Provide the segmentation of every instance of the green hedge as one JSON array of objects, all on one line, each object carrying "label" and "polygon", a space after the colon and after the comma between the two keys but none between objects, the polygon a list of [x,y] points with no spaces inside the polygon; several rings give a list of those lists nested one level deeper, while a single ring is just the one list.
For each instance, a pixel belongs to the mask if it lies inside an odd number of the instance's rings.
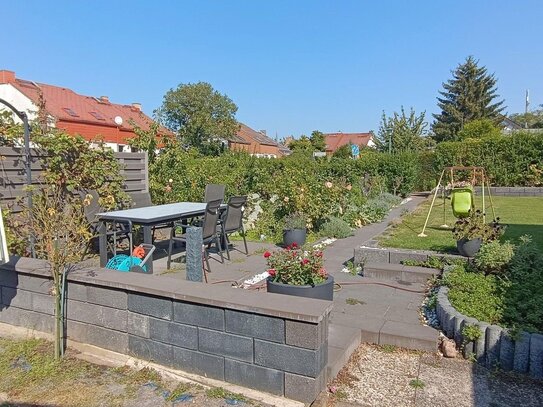
[{"label": "green hedge", "polygon": [[512,135],[483,139],[472,139],[460,142],[446,142],[438,144],[432,156],[434,177],[437,177],[443,167],[452,165],[471,166],[480,166],[484,167],[491,181],[491,185],[498,186],[537,186],[543,184],[543,178],[537,171],[543,169],[543,133],[535,133],[519,132]]}]

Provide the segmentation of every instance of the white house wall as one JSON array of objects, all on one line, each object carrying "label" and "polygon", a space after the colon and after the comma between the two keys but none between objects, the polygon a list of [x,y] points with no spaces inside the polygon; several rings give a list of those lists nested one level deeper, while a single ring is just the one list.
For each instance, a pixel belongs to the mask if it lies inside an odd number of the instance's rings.
[{"label": "white house wall", "polygon": [[[10,84],[0,84],[0,98],[3,99],[14,106],[14,107],[20,111],[25,111],[27,114],[30,121],[35,120],[37,116],[38,107],[26,96]],[[5,106],[0,103],[0,111],[5,110],[10,110]],[[21,120],[15,115],[13,115],[14,119],[16,123],[21,123]]]}]

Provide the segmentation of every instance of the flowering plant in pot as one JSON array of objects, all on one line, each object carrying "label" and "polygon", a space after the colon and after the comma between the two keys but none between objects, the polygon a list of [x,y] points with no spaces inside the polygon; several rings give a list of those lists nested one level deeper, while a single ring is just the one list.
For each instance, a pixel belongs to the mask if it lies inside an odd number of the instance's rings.
[{"label": "flowering plant in pot", "polygon": [[288,215],[283,218],[283,244],[290,247],[294,244],[301,246],[305,243],[306,239],[307,221],[307,217],[303,214],[299,212],[295,212]]},{"label": "flowering plant in pot", "polygon": [[491,242],[500,238],[504,231],[504,227],[499,224],[499,218],[497,218],[490,223],[485,223],[483,214],[480,209],[470,213],[468,217],[460,219],[456,222],[452,232],[457,242],[457,248],[461,255],[468,257],[473,257],[478,251],[483,243]]},{"label": "flowering plant in pot", "polygon": [[265,251],[264,256],[267,261],[269,277],[267,281],[268,292],[331,300],[333,296],[333,277],[329,276],[324,267],[324,260],[322,250],[312,249],[305,250],[295,243],[291,246],[288,246],[284,249],[273,252]]}]

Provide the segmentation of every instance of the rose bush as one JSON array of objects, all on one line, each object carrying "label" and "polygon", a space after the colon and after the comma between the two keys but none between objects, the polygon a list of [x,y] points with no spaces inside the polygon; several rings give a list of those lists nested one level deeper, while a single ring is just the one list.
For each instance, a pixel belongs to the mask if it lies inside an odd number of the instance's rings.
[{"label": "rose bush", "polygon": [[294,244],[292,246],[285,249],[272,252],[266,251],[263,256],[267,259],[268,269],[268,273],[272,281],[285,284],[294,285],[309,285],[314,286],[323,283],[329,277],[324,267],[323,251],[315,249],[305,250]]}]

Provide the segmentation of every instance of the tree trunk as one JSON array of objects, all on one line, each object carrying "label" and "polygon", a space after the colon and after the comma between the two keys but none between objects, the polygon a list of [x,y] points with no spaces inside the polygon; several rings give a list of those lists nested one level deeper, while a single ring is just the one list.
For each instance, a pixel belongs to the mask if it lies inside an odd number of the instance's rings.
[{"label": "tree trunk", "polygon": [[61,312],[61,305],[62,297],[60,280],[56,282],[55,293],[55,334],[54,351],[55,359],[60,359],[62,352],[62,344],[61,340],[63,328],[63,318]]}]

